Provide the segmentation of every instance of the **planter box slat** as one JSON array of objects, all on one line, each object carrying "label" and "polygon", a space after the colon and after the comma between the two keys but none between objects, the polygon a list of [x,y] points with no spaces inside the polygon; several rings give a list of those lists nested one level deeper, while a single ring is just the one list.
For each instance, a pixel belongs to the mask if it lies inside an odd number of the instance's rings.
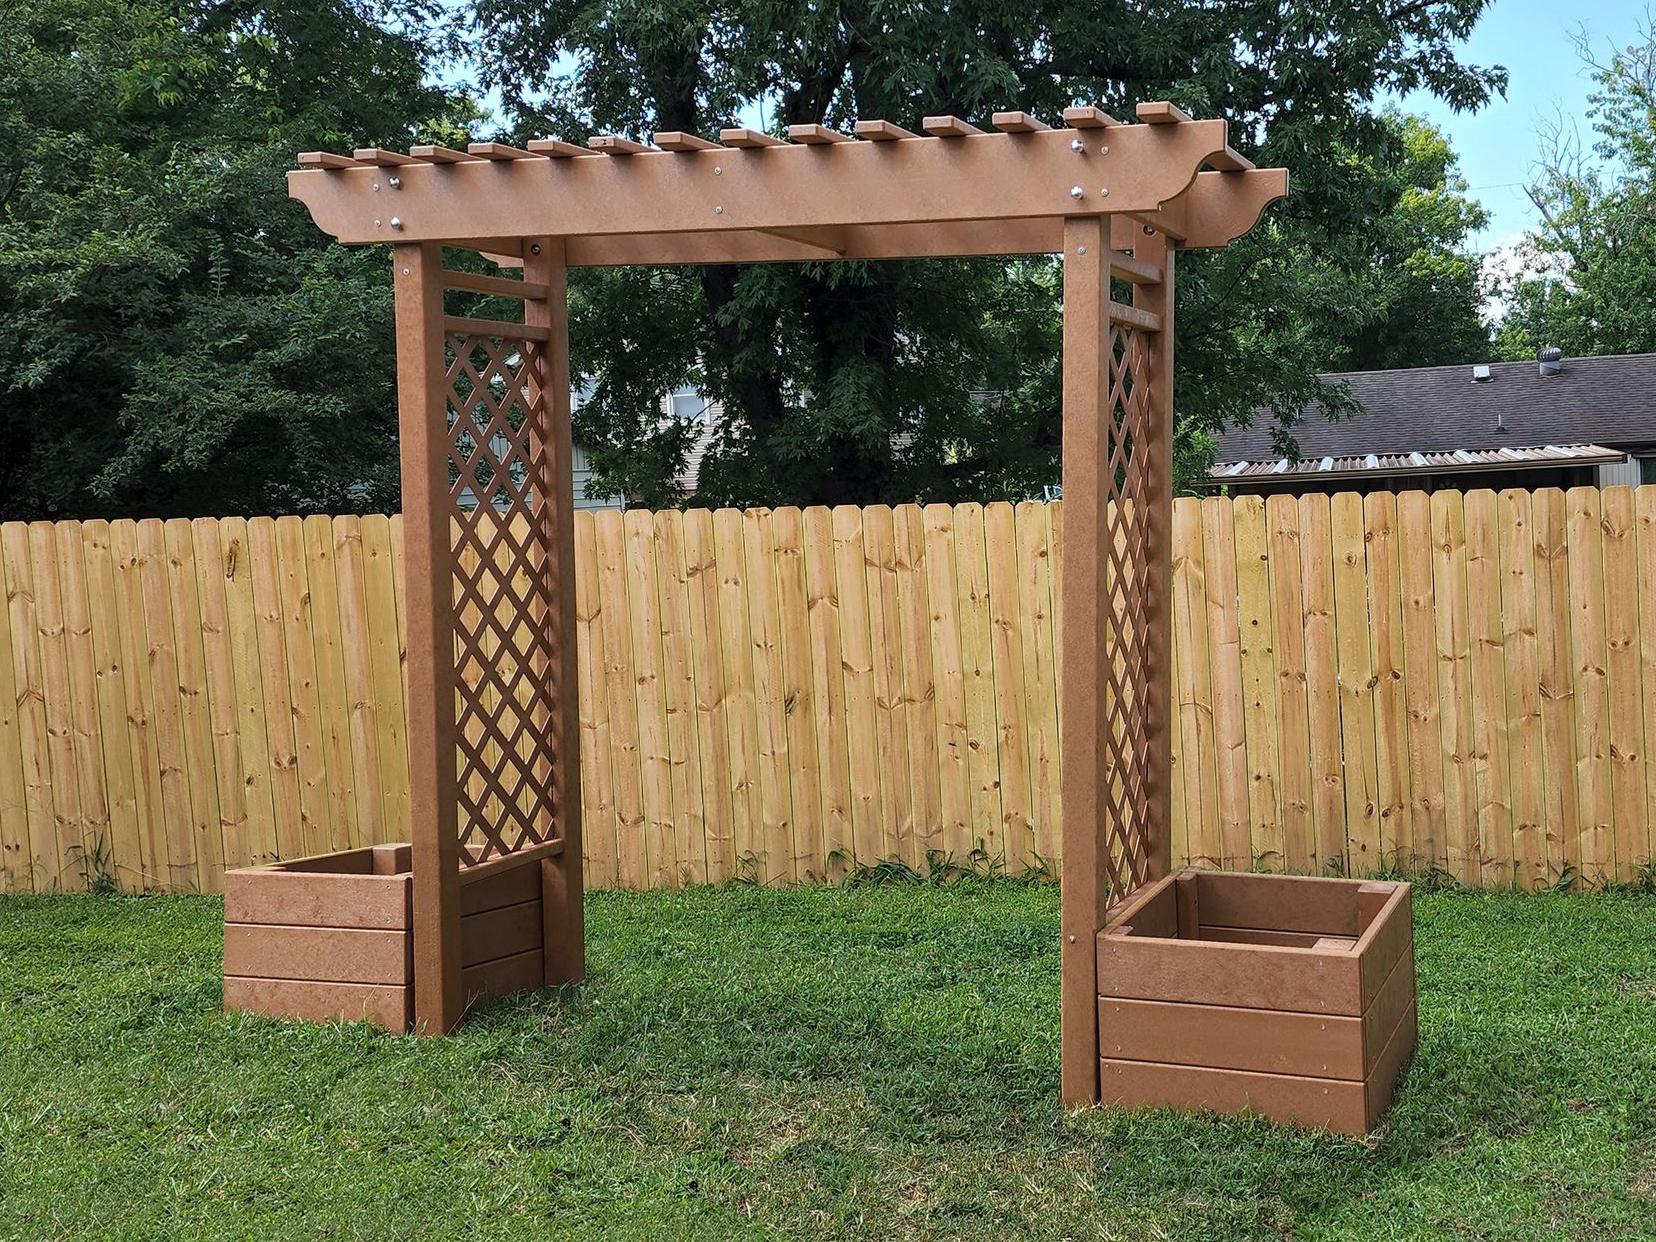
[{"label": "planter box slat", "polygon": [[1134,1108],[1159,1107],[1233,1114],[1249,1111],[1276,1119],[1346,1133],[1364,1133],[1368,1125],[1364,1082],[1209,1068],[1101,1059],[1102,1103]]},{"label": "planter box slat", "polygon": [[225,921],[244,924],[274,924],[348,928],[402,930],[410,927],[412,888],[409,876],[329,875],[309,871],[252,873],[246,870],[235,870],[225,873]]},{"label": "planter box slat", "polygon": [[1131,998],[1361,1016],[1362,1009],[1358,961],[1349,953],[1320,952],[1309,948],[1262,946],[1201,940],[1165,939],[1101,933],[1098,944],[1100,994]]},{"label": "planter box slat", "polygon": [[[461,918],[462,966],[467,967],[541,948],[544,931],[541,903],[537,895],[535,900],[497,908]],[[539,884],[539,867],[528,869]]]},{"label": "planter box slat", "polygon": [[542,987],[545,980],[543,954],[540,948],[532,951],[495,959],[465,969],[462,974],[463,988],[469,1003],[477,998]]},{"label": "planter box slat", "polygon": [[227,1009],[251,1011],[268,1016],[316,1022],[367,1020],[400,1035],[410,1029],[412,1022],[412,990],[405,986],[236,977],[231,975],[224,980],[224,1002]]},{"label": "planter box slat", "polygon": [[530,859],[522,865],[500,869],[460,887],[460,912],[462,917],[531,900],[539,900],[541,895],[541,880],[538,860]]},{"label": "planter box slat", "polygon": [[1364,1018],[1103,997],[1100,1001],[1101,1046],[1104,1055],[1114,1060],[1139,1061],[1338,1079],[1362,1080],[1369,1068],[1364,1055]]},{"label": "planter box slat", "polygon": [[1214,926],[1267,928],[1282,931],[1313,932],[1322,935],[1356,936],[1359,930],[1352,892],[1354,881],[1300,876],[1252,875],[1248,884],[1230,883],[1235,877],[1229,873],[1195,872],[1196,899],[1203,923]]},{"label": "planter box slat", "polygon": [[336,982],[404,985],[412,979],[412,940],[406,931],[306,926],[226,924],[224,960],[226,975]]}]

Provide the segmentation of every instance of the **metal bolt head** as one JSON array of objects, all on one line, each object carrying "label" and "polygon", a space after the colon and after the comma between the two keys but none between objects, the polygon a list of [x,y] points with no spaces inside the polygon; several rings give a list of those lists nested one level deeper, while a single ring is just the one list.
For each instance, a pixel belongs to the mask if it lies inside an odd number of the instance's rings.
[{"label": "metal bolt head", "polygon": [[399,217],[392,216],[389,221],[390,227],[394,230],[401,230],[403,226]]},{"label": "metal bolt head", "polygon": [[715,166],[713,170],[715,176],[722,176],[723,171],[722,166]]},{"label": "metal bolt head", "polygon": [[1084,189],[1080,186],[1073,186],[1069,192],[1072,199],[1079,200],[1084,197]]},{"label": "metal bolt head", "polygon": [[411,268],[407,267],[401,268],[402,275],[406,277],[411,275]]},{"label": "metal bolt head", "polygon": [[724,209],[723,205],[716,205],[714,209],[715,214],[723,214]]},{"label": "metal bolt head", "polygon": [[537,256],[542,253],[542,245],[538,242],[531,243],[529,248],[531,254]]},{"label": "metal bolt head", "polygon": [[1085,149],[1085,145],[1080,138],[1071,139],[1070,148],[1073,152],[1080,153],[1084,153]]},{"label": "metal bolt head", "polygon": [[1079,255],[1083,255],[1087,253],[1087,247],[1084,245],[1078,245],[1076,253]]},{"label": "metal bolt head", "polygon": [[1107,197],[1109,193],[1108,187],[1101,187],[1099,194],[1102,197]]},{"label": "metal bolt head", "polygon": [[387,178],[387,184],[392,190],[400,189],[402,184],[400,177],[394,175]]},{"label": "metal bolt head", "polygon": [[1101,144],[1097,152],[1101,155],[1107,155],[1109,152],[1109,146],[1106,144]]}]

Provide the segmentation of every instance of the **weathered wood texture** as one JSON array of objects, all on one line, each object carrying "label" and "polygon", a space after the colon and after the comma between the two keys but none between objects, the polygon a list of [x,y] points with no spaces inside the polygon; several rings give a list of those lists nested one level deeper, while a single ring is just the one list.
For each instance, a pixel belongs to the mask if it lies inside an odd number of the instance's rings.
[{"label": "weathered wood texture", "polygon": [[[1656,770],[1643,739],[1656,725],[1656,487],[1633,490],[1410,494],[1332,514],[1327,496],[1254,501],[1178,499],[1173,522],[1175,861],[1358,875],[1379,863],[1442,867],[1473,884],[1629,881],[1652,855]],[[856,860],[998,853],[1012,870],[1057,861],[1059,785],[1054,571],[1061,551],[1061,505],[578,514],[575,528],[585,870],[589,885],[640,888],[752,876],[772,883],[834,879]],[[125,890],[218,890],[224,869],[409,836],[399,517],[199,519],[187,528],[127,521],[0,526],[7,605],[0,615],[0,883],[9,891],[76,889],[107,876]]]}]

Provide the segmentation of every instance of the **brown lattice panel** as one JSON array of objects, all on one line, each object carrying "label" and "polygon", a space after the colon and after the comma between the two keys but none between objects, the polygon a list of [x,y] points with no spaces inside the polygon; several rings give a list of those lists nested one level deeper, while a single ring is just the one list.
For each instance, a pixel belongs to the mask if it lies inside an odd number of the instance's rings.
[{"label": "brown lattice panel", "polygon": [[1152,551],[1151,454],[1136,449],[1148,442],[1152,412],[1150,373],[1152,352],[1147,334],[1112,321],[1108,345],[1110,393],[1107,411],[1105,466],[1100,482],[1107,504],[1099,542],[1105,585],[1100,611],[1105,656],[1101,672],[1104,709],[1102,744],[1107,750],[1106,776],[1102,789],[1105,872],[1115,900],[1151,879],[1146,810],[1152,795],[1149,701],[1145,692],[1150,652],[1151,599],[1146,588]]},{"label": "brown lattice panel", "polygon": [[447,434],[454,541],[454,615],[459,804],[458,827],[463,866],[544,844],[555,836],[552,774],[555,642],[553,577],[547,570],[556,519],[549,503],[554,463],[549,460],[542,346],[532,341],[449,334],[446,343]]}]

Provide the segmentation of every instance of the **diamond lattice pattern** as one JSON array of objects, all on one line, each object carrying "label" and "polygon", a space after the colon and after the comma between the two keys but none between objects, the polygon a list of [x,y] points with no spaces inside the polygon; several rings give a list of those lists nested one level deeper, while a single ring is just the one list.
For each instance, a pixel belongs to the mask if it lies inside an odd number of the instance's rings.
[{"label": "diamond lattice pattern", "polygon": [[1149,568],[1152,549],[1153,456],[1136,448],[1148,442],[1152,416],[1151,353],[1146,335],[1120,323],[1111,323],[1109,341],[1109,402],[1102,486],[1105,492],[1105,519],[1100,538],[1105,594],[1100,611],[1104,655],[1101,676],[1104,713],[1105,780],[1102,792],[1106,873],[1116,899],[1149,880],[1148,806],[1152,796],[1149,700],[1146,691],[1150,638]]},{"label": "diamond lattice pattern", "polygon": [[458,753],[458,826],[463,866],[542,844],[555,836],[552,776],[555,630],[554,591],[548,568],[555,517],[549,504],[552,462],[548,460],[542,348],[534,342],[450,335],[447,340],[447,428],[454,559],[454,616]]}]

